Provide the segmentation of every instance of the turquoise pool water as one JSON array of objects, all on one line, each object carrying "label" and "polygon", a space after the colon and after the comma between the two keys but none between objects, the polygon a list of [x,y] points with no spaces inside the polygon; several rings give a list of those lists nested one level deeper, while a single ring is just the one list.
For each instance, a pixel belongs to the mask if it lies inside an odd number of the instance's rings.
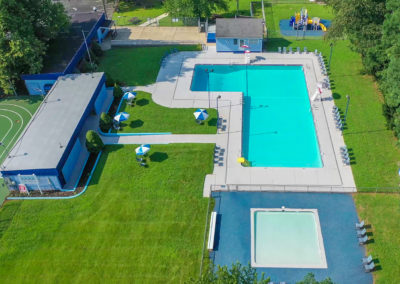
[{"label": "turquoise pool water", "polygon": [[326,266],[326,261],[325,254],[320,246],[319,236],[314,212],[308,211],[255,211],[253,228],[254,244],[253,259],[258,266],[267,267],[290,267],[321,268]]},{"label": "turquoise pool water", "polygon": [[[242,148],[242,155],[256,167],[322,167],[322,163],[304,74],[302,66],[242,65],[196,65],[191,86],[191,91],[217,91],[244,92]],[[213,69],[213,72],[207,73],[204,69]]]}]

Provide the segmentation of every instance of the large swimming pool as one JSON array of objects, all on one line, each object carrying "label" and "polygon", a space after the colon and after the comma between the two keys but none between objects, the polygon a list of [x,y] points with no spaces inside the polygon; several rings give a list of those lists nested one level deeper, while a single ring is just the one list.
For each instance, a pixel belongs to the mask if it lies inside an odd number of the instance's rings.
[{"label": "large swimming pool", "polygon": [[[302,66],[246,65],[196,65],[191,86],[191,91],[211,91],[244,92],[242,143],[242,153],[245,158],[250,161],[252,166],[259,167],[322,167],[322,163],[306,83]],[[213,71],[206,73],[206,69]]]}]

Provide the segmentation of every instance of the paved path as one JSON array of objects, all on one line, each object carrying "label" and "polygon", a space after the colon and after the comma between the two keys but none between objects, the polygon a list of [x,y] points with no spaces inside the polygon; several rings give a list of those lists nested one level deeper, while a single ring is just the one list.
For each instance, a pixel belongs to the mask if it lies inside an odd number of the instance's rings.
[{"label": "paved path", "polygon": [[214,144],[217,140],[217,135],[213,134],[169,134],[167,135],[144,135],[122,136],[101,136],[102,139],[105,144],[159,144],[182,143],[210,143]]},{"label": "paved path", "polygon": [[167,17],[168,15],[168,13],[165,13],[155,18],[150,18],[145,22],[139,25],[141,27],[150,26],[151,24],[158,23],[158,21],[162,19]]}]

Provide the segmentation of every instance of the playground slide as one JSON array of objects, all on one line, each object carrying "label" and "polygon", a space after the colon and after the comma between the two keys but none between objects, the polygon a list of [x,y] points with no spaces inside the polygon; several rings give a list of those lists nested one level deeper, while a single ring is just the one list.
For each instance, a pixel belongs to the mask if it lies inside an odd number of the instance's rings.
[{"label": "playground slide", "polygon": [[322,31],[326,32],[327,29],[325,25],[321,23],[319,24],[322,30]]},{"label": "playground slide", "polygon": [[312,19],[308,19],[308,24],[313,24],[313,20]]}]

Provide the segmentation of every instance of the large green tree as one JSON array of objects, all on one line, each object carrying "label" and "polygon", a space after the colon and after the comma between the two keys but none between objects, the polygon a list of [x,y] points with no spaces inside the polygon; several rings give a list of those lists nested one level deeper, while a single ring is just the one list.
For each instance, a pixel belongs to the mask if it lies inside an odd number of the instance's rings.
[{"label": "large green tree", "polygon": [[68,26],[69,20],[62,5],[58,3],[54,3],[50,0],[0,0],[0,88],[7,94],[11,93],[12,85],[19,80],[20,75],[26,73],[36,73],[40,72],[43,66],[42,59],[46,51],[49,41],[57,36],[60,30]]},{"label": "large green tree", "polygon": [[165,0],[164,4],[165,8],[172,16],[177,17],[210,17],[217,9],[226,10],[228,8],[227,4],[227,0]]},{"label": "large green tree", "polygon": [[328,37],[332,39],[347,37],[350,41],[354,49],[362,55],[364,66],[367,72],[379,77],[381,70],[385,68],[387,60],[381,40],[382,36],[382,28],[386,13],[386,0],[328,0],[327,2],[333,9],[336,15],[328,32]]}]

